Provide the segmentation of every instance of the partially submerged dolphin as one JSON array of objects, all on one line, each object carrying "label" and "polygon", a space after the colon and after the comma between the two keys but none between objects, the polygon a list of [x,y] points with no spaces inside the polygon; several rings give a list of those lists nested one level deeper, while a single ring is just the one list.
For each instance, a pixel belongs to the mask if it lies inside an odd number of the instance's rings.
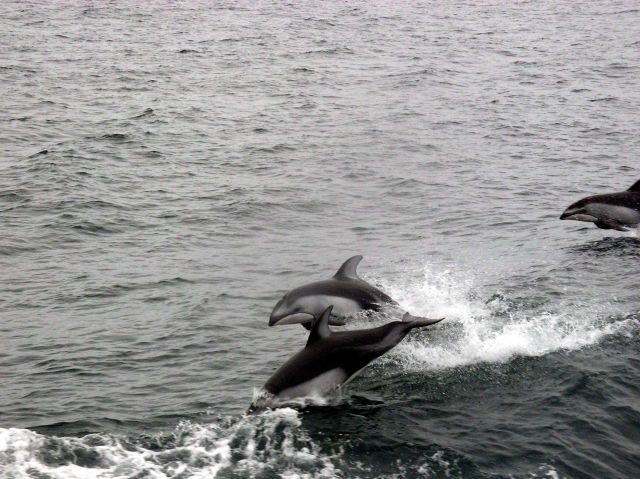
[{"label": "partially submerged dolphin", "polygon": [[264,386],[265,390],[280,399],[286,399],[325,394],[345,384],[372,361],[397,345],[412,329],[436,324],[444,318],[437,319],[415,318],[406,313],[402,321],[395,321],[376,328],[339,332],[332,332],[329,326],[332,306],[328,306],[318,318],[313,320],[310,334],[305,348],[292,357],[273,374]]},{"label": "partially submerged dolphin", "polygon": [[359,255],[350,258],[343,264],[335,275],[330,279],[307,284],[289,291],[275,306],[270,316],[269,326],[300,323],[308,329],[313,319],[319,317],[328,306],[333,305],[333,315],[330,321],[330,325],[345,325],[344,317],[362,311],[368,310],[379,311],[386,306],[394,306],[398,307],[398,303],[386,294],[360,278],[357,273],[356,269],[363,257]]},{"label": "partially submerged dolphin", "polygon": [[629,227],[637,227],[640,222],[640,179],[626,191],[592,196],[584,198],[569,206],[560,216],[560,220],[574,220],[594,223],[599,229],[612,229],[620,231],[627,231]]}]

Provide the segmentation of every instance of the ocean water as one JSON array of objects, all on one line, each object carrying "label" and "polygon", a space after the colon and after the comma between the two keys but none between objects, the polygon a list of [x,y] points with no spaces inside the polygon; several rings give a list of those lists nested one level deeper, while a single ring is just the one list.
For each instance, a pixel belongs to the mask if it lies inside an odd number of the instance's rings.
[{"label": "ocean water", "polygon": [[[640,476],[640,240],[636,232],[618,233],[557,219],[566,206],[585,195],[624,190],[640,178],[640,13],[637,2],[183,2],[5,2],[0,2],[0,151],[0,478],[71,478],[636,478]],[[358,271],[414,314],[448,318],[430,331],[414,331],[401,345],[371,365],[340,394],[248,416],[244,412],[272,372],[306,343],[306,331],[297,326],[267,328],[269,311],[285,291],[305,282],[327,278],[353,254],[365,255]]]}]

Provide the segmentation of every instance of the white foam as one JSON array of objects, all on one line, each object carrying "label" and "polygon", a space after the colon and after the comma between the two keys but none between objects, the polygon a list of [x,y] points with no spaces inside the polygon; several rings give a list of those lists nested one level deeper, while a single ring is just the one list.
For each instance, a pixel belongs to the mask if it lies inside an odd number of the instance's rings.
[{"label": "white foam", "polygon": [[407,272],[399,281],[377,280],[378,284],[412,314],[433,317],[446,317],[445,321],[417,339],[412,335],[393,350],[386,359],[400,360],[406,369],[442,369],[487,362],[504,362],[518,356],[538,356],[561,350],[573,350],[596,344],[606,336],[630,330],[638,326],[635,320],[609,321],[613,306],[605,304],[583,305],[579,306],[558,304],[549,306],[546,310],[520,308],[514,307],[497,295],[490,301],[483,301],[472,278],[446,271],[435,274],[428,265],[419,279]]},{"label": "white foam", "polygon": [[334,405],[339,403],[343,400],[340,388],[333,390],[329,393],[325,395],[318,393],[314,393],[304,396],[299,396],[283,399],[277,397],[261,388],[254,388],[251,406],[257,410],[284,408],[290,408],[303,409],[309,406],[321,406]]},{"label": "white foam", "polygon": [[[39,475],[57,479],[122,478],[144,473],[146,477],[157,479],[175,477],[180,474],[195,478],[212,478],[229,469],[250,478],[272,470],[287,478],[329,478],[338,475],[332,456],[324,455],[301,427],[298,412],[290,408],[281,408],[243,417],[229,426],[182,423],[174,430],[175,446],[158,451],[124,444],[122,438],[105,435],[91,435],[80,438],[69,437],[63,438],[47,437],[26,429],[0,429],[0,476],[18,479],[29,478]],[[78,465],[75,455],[80,449],[96,457],[91,465]],[[52,450],[57,459],[48,463],[43,457]]]},{"label": "white foam", "polygon": [[[104,434],[92,434],[81,438],[47,437],[26,429],[0,429],[0,477],[15,479],[32,479],[37,476],[58,479],[104,479],[134,477],[148,477],[154,479],[185,477],[203,479],[231,475],[235,477],[279,477],[289,479],[301,479],[347,477],[335,464],[350,462],[348,477],[360,477],[355,471],[365,473],[366,477],[391,477],[381,474],[356,458],[350,461],[343,453],[332,455],[323,454],[302,428],[298,412],[289,407],[265,412],[259,415],[245,416],[230,426],[214,425],[198,425],[183,421],[174,431],[175,443],[165,449],[146,449],[141,446],[123,445],[122,439]],[[463,477],[456,459],[446,459],[443,451],[436,451],[423,465],[406,463],[400,457],[395,465],[400,476],[417,466],[417,472],[424,477],[439,477],[444,473],[448,477]],[[538,478],[545,477],[559,479],[559,475],[551,466],[541,465],[536,473],[532,473],[527,477]],[[60,464],[62,450],[67,461],[80,462],[75,454],[81,450],[91,455],[91,466],[70,463]],[[55,455],[54,460],[48,465],[43,457],[49,454]]]},{"label": "white foam", "polygon": [[552,465],[544,464],[538,467],[538,473],[534,473],[530,474],[530,477],[534,478],[541,477],[539,478],[558,479],[564,479],[566,476],[561,476],[559,472],[552,467]]}]

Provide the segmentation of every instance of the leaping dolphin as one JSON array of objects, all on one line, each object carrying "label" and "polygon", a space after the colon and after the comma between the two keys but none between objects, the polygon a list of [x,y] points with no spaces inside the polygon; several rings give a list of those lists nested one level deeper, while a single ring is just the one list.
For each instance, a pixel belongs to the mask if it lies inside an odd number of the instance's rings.
[{"label": "leaping dolphin", "polygon": [[360,278],[357,273],[356,269],[363,257],[358,255],[350,258],[344,263],[332,278],[303,285],[288,292],[276,304],[270,316],[269,326],[299,323],[309,329],[312,320],[319,317],[328,306],[333,305],[333,314],[330,320],[330,325],[342,325],[346,324],[343,318],[365,310],[379,311],[386,306],[394,306],[399,308],[399,304],[386,294]]},{"label": "leaping dolphin", "polygon": [[395,321],[376,328],[339,332],[332,332],[329,326],[332,306],[328,306],[318,318],[314,319],[306,346],[291,358],[274,373],[264,385],[264,389],[279,399],[286,399],[325,394],[347,383],[359,372],[371,362],[400,343],[411,329],[434,325],[443,319],[414,318],[407,313],[401,321]]},{"label": "leaping dolphin", "polygon": [[640,222],[640,179],[630,187],[627,191],[591,196],[584,198],[569,206],[560,216],[560,220],[574,220],[594,223],[600,229],[612,229],[620,231],[627,231],[629,227],[637,227]]}]

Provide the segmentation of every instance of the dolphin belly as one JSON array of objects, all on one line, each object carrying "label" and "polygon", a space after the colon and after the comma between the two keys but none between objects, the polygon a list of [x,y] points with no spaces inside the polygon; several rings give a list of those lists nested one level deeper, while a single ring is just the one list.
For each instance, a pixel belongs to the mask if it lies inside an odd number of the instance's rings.
[{"label": "dolphin belly", "polygon": [[314,395],[322,395],[335,389],[343,383],[348,378],[348,374],[340,367],[325,372],[309,380],[282,390],[276,395],[282,399],[287,399],[299,397],[304,397]]},{"label": "dolphin belly", "polygon": [[336,316],[347,316],[352,315],[361,311],[365,308],[358,301],[346,297],[330,296],[326,296],[322,299],[326,306],[333,305],[333,309],[332,314]]},{"label": "dolphin belly", "polygon": [[602,219],[610,219],[626,225],[634,225],[640,223],[640,212],[635,209],[623,206],[613,205],[602,203],[594,203],[587,206],[587,212]]}]

